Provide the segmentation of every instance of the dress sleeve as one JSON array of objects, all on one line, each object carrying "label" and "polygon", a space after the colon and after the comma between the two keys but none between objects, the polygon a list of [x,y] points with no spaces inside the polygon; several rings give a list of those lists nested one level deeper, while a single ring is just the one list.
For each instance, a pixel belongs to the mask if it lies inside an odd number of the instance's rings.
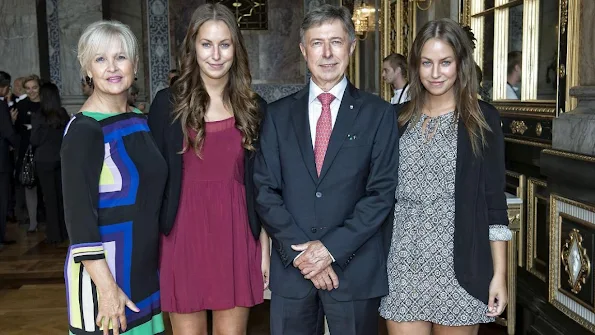
[{"label": "dress sleeve", "polygon": [[512,239],[512,233],[508,226],[504,225],[490,225],[489,228],[489,240],[492,241],[508,241]]},{"label": "dress sleeve", "polygon": [[103,132],[98,122],[91,118],[81,115],[77,115],[67,125],[61,149],[61,162],[65,221],[71,243],[70,252],[75,262],[86,260],[101,259],[105,257],[98,224],[99,184],[104,158]]}]

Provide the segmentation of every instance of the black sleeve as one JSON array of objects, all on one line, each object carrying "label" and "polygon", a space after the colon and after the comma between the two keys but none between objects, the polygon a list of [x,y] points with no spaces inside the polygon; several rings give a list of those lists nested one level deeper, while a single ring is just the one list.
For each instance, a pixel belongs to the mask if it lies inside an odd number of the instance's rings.
[{"label": "black sleeve", "polygon": [[486,103],[482,103],[482,107],[486,120],[491,128],[491,132],[487,132],[487,146],[484,153],[485,174],[485,188],[486,200],[488,211],[488,225],[508,225],[507,206],[505,191],[505,175],[504,138],[499,114],[496,108]]},{"label": "black sleeve", "polygon": [[291,213],[287,210],[282,197],[283,186],[281,172],[281,165],[279,153],[278,133],[270,110],[268,109],[261,125],[260,138],[260,148],[257,152],[254,165],[254,181],[256,192],[256,210],[266,230],[271,236],[275,249],[279,250],[285,267],[288,267],[299,253],[291,248],[291,246],[311,241],[296,223]]},{"label": "black sleeve", "polygon": [[45,139],[47,135],[48,130],[48,126],[40,112],[32,114],[31,123],[32,126],[30,138],[30,143],[33,147],[37,147],[42,144]]},{"label": "black sleeve", "polygon": [[101,259],[105,257],[98,226],[99,183],[104,159],[104,151],[103,132],[98,122],[91,118],[79,114],[72,119],[66,129],[61,150],[61,159],[63,194],[65,220],[71,244],[70,250],[75,262],[93,259]]},{"label": "black sleeve", "polygon": [[17,146],[19,142],[19,137],[14,128],[11,118],[9,109],[6,103],[0,100],[0,139],[4,139],[8,141],[13,147]]},{"label": "black sleeve", "polygon": [[165,149],[166,143],[165,133],[171,122],[170,114],[173,107],[173,103],[170,89],[166,88],[158,92],[151,104],[148,116],[148,126],[159,150],[165,157]]}]

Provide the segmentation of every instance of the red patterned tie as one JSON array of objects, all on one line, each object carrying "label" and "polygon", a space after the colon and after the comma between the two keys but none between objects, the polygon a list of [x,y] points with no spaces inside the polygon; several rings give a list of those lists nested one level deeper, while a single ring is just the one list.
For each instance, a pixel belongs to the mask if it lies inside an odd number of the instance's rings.
[{"label": "red patterned tie", "polygon": [[321,93],[318,97],[322,105],[322,111],[316,126],[316,133],[314,150],[316,167],[318,176],[320,176],[321,171],[332,131],[332,124],[331,107],[330,109],[331,102],[336,98],[330,93]]}]

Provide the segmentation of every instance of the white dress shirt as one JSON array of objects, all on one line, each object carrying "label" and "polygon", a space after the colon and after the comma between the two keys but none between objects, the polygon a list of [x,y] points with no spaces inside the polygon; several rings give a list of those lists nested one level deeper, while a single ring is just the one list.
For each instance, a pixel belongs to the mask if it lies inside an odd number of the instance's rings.
[{"label": "white dress shirt", "polygon": [[[319,94],[326,93],[322,89],[311,80],[310,79],[309,96],[309,122],[313,148],[315,147],[316,129],[317,123],[322,111],[322,104],[318,98]],[[331,103],[331,109],[332,127],[334,127],[344,93],[348,83],[346,77],[343,77],[343,79],[327,92],[332,94],[335,98]]]},{"label": "white dress shirt", "polygon": [[18,102],[25,99],[26,97],[27,99],[27,94],[23,94],[21,95],[15,99],[15,103],[19,103]]},{"label": "white dress shirt", "polygon": [[393,104],[400,104],[406,102],[410,100],[409,93],[409,85],[406,85],[406,86],[400,89],[396,89],[395,88],[393,97],[391,99],[390,103]]},{"label": "white dress shirt", "polygon": [[[13,106],[14,102],[12,101],[8,101],[7,104],[9,108]],[[5,101],[5,97],[0,97],[0,101]]]}]

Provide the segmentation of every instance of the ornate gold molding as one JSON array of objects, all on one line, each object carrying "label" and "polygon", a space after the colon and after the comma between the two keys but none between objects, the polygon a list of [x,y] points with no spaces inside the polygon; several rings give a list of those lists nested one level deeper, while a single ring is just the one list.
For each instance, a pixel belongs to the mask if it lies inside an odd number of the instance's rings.
[{"label": "ornate gold molding", "polygon": [[537,122],[535,128],[535,132],[538,137],[540,137],[542,133],[543,129],[542,124],[539,122]]},{"label": "ornate gold molding", "polygon": [[[524,222],[526,203],[526,181],[527,179],[525,175],[513,171],[507,170],[506,173],[507,176],[514,178],[518,180],[518,186],[517,184],[515,195],[522,200],[523,204],[519,209],[519,214],[518,218],[519,220],[518,243],[517,248],[518,258],[517,262],[519,267],[524,267],[524,261],[525,261],[523,244],[525,233],[525,226]],[[508,223],[511,224],[511,222]]]},{"label": "ornate gold molding", "polygon": [[510,123],[510,128],[513,134],[518,134],[522,135],[525,133],[528,128],[525,123],[526,122],[522,121],[515,120]]},{"label": "ornate gold molding", "polygon": [[573,153],[569,152],[561,151],[553,149],[546,149],[542,151],[542,153],[547,154],[553,155],[561,157],[567,158],[584,161],[588,162],[595,163],[595,158],[594,156],[590,156]]},{"label": "ornate gold molding", "polygon": [[523,140],[507,137],[505,135],[505,141],[518,144],[522,144],[532,146],[543,148],[551,148],[551,144],[534,141]]},{"label": "ornate gold molding", "polygon": [[[533,178],[529,178],[527,184],[527,249],[526,254],[527,270],[536,277],[545,282],[546,280],[546,273],[538,271],[535,267],[535,263],[537,260],[542,261],[537,258],[537,231],[538,227],[537,222],[537,206],[539,199],[536,195],[536,188],[539,187],[547,188],[547,182]],[[542,227],[542,229],[549,229],[549,227]]]},{"label": "ornate gold molding", "polygon": [[511,104],[506,104],[494,102],[492,103],[499,111],[506,112],[517,112],[530,113],[547,114],[556,115],[556,108],[555,104],[535,104],[517,103],[513,105]]},{"label": "ornate gold molding", "polygon": [[[559,263],[559,256],[561,244],[561,226],[559,220],[558,202],[570,205],[591,212],[595,212],[595,207],[589,206],[570,199],[565,198],[556,194],[550,194],[550,253],[549,276],[548,299],[551,304],[566,315],[582,326],[590,331],[595,333],[595,324],[589,322],[575,311],[572,310],[557,299],[556,294],[561,294],[576,302],[576,297],[566,294],[560,289]],[[580,306],[581,303],[577,302]]]},{"label": "ornate gold molding", "polygon": [[[578,102],[577,98],[570,95],[570,89],[580,84],[580,73],[579,69],[580,59],[580,28],[581,16],[580,12],[581,8],[581,4],[579,0],[561,0],[560,3],[561,13],[566,13],[567,48],[566,63],[566,67],[565,71],[566,75],[565,110],[570,111],[576,108]],[[563,106],[557,106],[560,108]]]},{"label": "ornate gold molding", "polygon": [[565,270],[569,277],[568,283],[570,284],[572,293],[578,294],[582,289],[582,285],[586,284],[586,280],[590,273],[590,261],[586,250],[582,244],[583,238],[578,229],[572,229],[563,247],[561,254],[561,258],[565,267]]},{"label": "ornate gold molding", "polygon": [[560,3],[560,31],[562,34],[566,33],[566,28],[568,21],[568,0],[561,0]]}]

